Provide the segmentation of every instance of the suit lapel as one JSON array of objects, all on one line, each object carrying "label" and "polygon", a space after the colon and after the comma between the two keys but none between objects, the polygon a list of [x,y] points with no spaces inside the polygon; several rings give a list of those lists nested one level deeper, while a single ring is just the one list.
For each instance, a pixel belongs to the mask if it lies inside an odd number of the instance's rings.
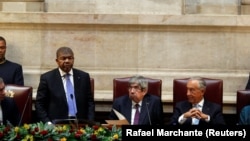
[{"label": "suit lapel", "polygon": [[[193,107],[191,103],[187,101],[186,100],[184,107],[183,108],[183,112],[182,110],[183,113],[188,111]],[[184,124],[191,125],[192,123],[192,118],[188,118]]]},{"label": "suit lapel", "polygon": [[[131,125],[131,116],[132,108],[127,108],[129,109],[125,110],[124,116],[125,116],[127,120]],[[125,106],[123,107],[131,107],[132,105],[132,103],[130,99],[128,98],[130,97],[127,97],[127,101]]]},{"label": "suit lapel", "polygon": [[56,85],[58,93],[56,94],[64,94],[64,101],[67,102],[66,95],[66,91],[65,91],[62,79],[62,75],[61,77],[60,73],[58,69],[55,70],[55,74],[56,78],[55,76],[56,81],[54,82],[59,82],[57,86]]},{"label": "suit lapel", "polygon": [[79,82],[81,78],[80,77],[78,73],[76,73],[78,72],[73,69],[73,76],[74,86],[75,96],[77,100],[78,98],[77,99],[78,95],[79,93],[80,95],[80,90],[79,92],[80,88],[80,82]]},{"label": "suit lapel", "polygon": [[202,110],[202,112],[208,114],[206,113],[211,113],[209,112],[210,110],[208,103],[205,101],[204,102]]},{"label": "suit lapel", "polygon": [[149,121],[149,117],[147,116],[151,116],[146,113],[150,111],[151,110],[147,109],[147,105],[146,105],[148,102],[148,108],[152,106],[149,105],[151,105],[150,98],[149,99],[148,94],[146,94],[143,99],[141,107],[140,116],[139,124],[143,124],[148,123],[145,121]]},{"label": "suit lapel", "polygon": [[[145,123],[146,119],[148,119],[149,118],[147,114],[146,104],[147,103],[143,101],[142,104],[141,110],[139,123],[141,124]],[[150,107],[150,106],[149,105],[149,107]]]}]

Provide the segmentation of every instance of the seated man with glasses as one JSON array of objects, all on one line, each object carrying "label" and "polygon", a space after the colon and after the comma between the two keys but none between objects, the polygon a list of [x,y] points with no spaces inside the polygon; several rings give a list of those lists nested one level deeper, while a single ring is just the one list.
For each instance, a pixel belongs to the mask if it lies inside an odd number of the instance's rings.
[{"label": "seated man with glasses", "polygon": [[142,76],[137,75],[130,78],[128,86],[128,95],[125,95],[118,98],[114,100],[111,112],[109,116],[109,119],[113,120],[117,120],[118,118],[114,111],[115,110],[122,114],[128,121],[131,125],[161,125],[164,123],[163,116],[163,106],[160,97],[153,95],[148,93],[148,81]]}]

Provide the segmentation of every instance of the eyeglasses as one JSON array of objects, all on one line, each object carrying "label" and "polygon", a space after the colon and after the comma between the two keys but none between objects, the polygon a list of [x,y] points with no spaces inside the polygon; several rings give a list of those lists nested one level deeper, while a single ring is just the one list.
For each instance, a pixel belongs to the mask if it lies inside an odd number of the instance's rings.
[{"label": "eyeglasses", "polygon": [[130,86],[129,85],[128,90],[131,91],[134,89],[135,91],[139,91],[143,89],[139,86]]}]

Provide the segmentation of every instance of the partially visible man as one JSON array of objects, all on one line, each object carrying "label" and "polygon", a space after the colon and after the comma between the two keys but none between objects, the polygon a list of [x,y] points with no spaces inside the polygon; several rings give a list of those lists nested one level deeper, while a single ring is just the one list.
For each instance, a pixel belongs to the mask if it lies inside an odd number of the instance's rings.
[{"label": "partially visible man", "polygon": [[241,125],[250,125],[250,105],[245,105],[247,106],[243,107],[240,113],[239,121],[238,124]]},{"label": "partially visible man", "polygon": [[0,110],[0,115],[3,115],[1,116],[0,117],[0,123],[4,124],[6,125],[9,121],[12,125],[16,126],[18,125],[20,120],[20,116],[18,108],[13,98],[9,97],[6,96],[5,85],[4,81],[0,76],[0,101],[1,105]]},{"label": "partially visible man", "polygon": [[[163,107],[162,103],[161,98],[152,94],[148,93],[148,83],[147,79],[142,76],[138,75],[134,75],[136,76],[131,77],[129,81],[128,88],[128,94],[120,97],[114,100],[113,105],[111,112],[109,116],[109,119],[113,120],[117,120],[118,118],[114,111],[112,110],[114,109],[125,116],[125,117],[131,125],[162,125],[164,124],[163,111]],[[135,115],[138,113],[138,116]]]},{"label": "partially visible man", "polygon": [[205,99],[204,96],[206,89],[206,84],[204,80],[200,77],[193,77],[188,80],[187,85],[187,100],[185,101],[178,102],[175,107],[174,110],[173,114],[170,120],[170,124],[173,125],[184,125],[182,124],[191,125],[206,125],[210,124],[215,125],[224,125],[225,123],[221,108],[221,106]]},{"label": "partially visible man", "polygon": [[16,63],[10,61],[5,58],[6,50],[7,46],[6,41],[4,37],[0,36],[0,78],[1,76],[4,80],[5,84],[9,84],[24,85],[24,80],[22,66],[20,64]]},{"label": "partially visible man", "polygon": [[90,75],[86,72],[73,68],[74,60],[74,54],[71,48],[67,47],[60,47],[57,51],[55,60],[58,66],[56,68],[41,75],[39,85],[37,91],[35,106],[37,115],[39,121],[51,123],[57,119],[70,119],[68,118],[77,119],[83,119],[87,120],[94,121],[95,107],[94,99],[91,93]]}]

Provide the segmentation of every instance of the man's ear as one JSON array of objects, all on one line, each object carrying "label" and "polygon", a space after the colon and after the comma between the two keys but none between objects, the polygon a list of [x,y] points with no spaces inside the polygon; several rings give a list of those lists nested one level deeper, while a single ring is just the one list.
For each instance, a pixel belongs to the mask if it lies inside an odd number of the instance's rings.
[{"label": "man's ear", "polygon": [[204,96],[206,89],[202,89],[201,92],[202,90]]},{"label": "man's ear", "polygon": [[144,88],[143,91],[145,94],[149,91],[148,90],[147,88]]}]

